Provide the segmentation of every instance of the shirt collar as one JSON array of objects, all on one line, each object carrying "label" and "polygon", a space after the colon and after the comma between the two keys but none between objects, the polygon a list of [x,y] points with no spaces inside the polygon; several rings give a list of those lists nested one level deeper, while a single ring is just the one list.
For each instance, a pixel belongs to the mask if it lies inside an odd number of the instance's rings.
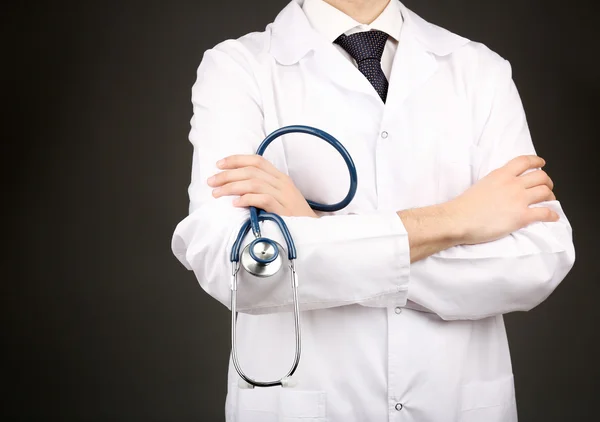
[{"label": "shirt collar", "polygon": [[[317,2],[310,0],[291,0],[289,4],[283,9],[269,27],[271,34],[271,41],[270,52],[279,63],[286,65],[291,65],[296,63],[307,54],[323,45],[323,36],[331,43],[340,34],[350,30],[360,24],[353,19],[321,0]],[[378,18],[369,27],[387,32],[388,25],[398,25],[393,17],[395,7],[400,11],[402,32],[409,34],[417,40],[423,49],[437,55],[443,56],[448,54],[470,41],[467,39],[426,21],[405,6],[398,0],[390,0],[390,3]],[[335,26],[332,22],[322,23],[311,23],[303,8],[306,3],[322,3],[347,18],[335,19]],[[329,26],[335,27],[335,31],[327,29],[323,33],[312,25],[325,28]],[[392,19],[388,20],[388,14]]]},{"label": "shirt collar", "polygon": [[314,29],[325,37],[328,41],[333,42],[342,34],[348,34],[357,31],[375,29],[385,32],[397,41],[399,38],[402,22],[402,16],[396,0],[391,0],[383,11],[372,23],[368,25],[360,23],[341,11],[326,2],[322,0],[304,0],[302,8],[309,22]]}]

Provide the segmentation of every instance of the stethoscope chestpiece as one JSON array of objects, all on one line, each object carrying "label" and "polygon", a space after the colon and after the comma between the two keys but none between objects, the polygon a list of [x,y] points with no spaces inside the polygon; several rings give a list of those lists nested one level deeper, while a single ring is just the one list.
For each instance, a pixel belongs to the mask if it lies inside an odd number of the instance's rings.
[{"label": "stethoscope chestpiece", "polygon": [[249,273],[260,278],[269,277],[277,273],[282,268],[282,255],[283,249],[281,245],[271,239],[260,237],[255,239],[245,247],[241,255],[241,266]]}]

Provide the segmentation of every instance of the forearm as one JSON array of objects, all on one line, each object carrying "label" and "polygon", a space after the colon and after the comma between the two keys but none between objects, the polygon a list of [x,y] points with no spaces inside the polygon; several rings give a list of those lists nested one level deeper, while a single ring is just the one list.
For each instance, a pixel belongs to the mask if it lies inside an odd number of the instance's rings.
[{"label": "forearm", "polygon": [[[404,295],[405,301],[409,272],[409,252],[407,234],[394,212],[378,212],[373,214],[329,216],[320,218],[300,217],[284,217],[298,251],[296,266],[299,282],[299,300],[301,310],[335,307],[347,304],[367,302],[388,295]],[[231,264],[228,260],[231,247],[240,225],[247,216],[244,210],[234,209],[227,197],[206,204],[184,219],[176,228],[172,246],[174,254],[189,270],[193,270],[200,284],[205,291],[225,305],[229,306]],[[292,303],[288,271],[285,264],[283,269],[270,278],[255,278],[241,268],[238,277],[238,311],[248,313],[267,313],[291,311]],[[262,222],[261,227],[262,235],[285,246],[280,230],[271,222]],[[243,246],[252,240],[250,235],[243,241]]]},{"label": "forearm", "polygon": [[418,208],[403,210],[397,213],[408,233],[410,252],[410,262],[413,263],[441,251],[460,244],[460,240],[462,233],[462,229],[454,222],[450,208],[448,203],[434,205]]},{"label": "forearm", "polygon": [[458,209],[450,202],[433,206],[402,211],[398,213],[408,233],[411,259],[410,280],[407,298],[446,319],[477,319],[508,312],[529,310],[539,304],[552,292],[573,266],[575,255],[572,238],[572,229],[558,201],[551,201],[534,207],[548,206],[561,217],[557,222],[537,222],[498,239],[476,244],[466,244],[465,240],[472,228],[464,226],[465,219],[457,216]]},{"label": "forearm", "polygon": [[408,299],[437,314],[445,320],[466,319],[478,319],[509,312],[530,310],[546,299],[571,269],[575,259],[571,227],[558,201],[543,205],[551,206],[561,217],[557,222],[537,222],[499,239],[475,245],[462,244],[437,253],[411,266],[409,293]]}]

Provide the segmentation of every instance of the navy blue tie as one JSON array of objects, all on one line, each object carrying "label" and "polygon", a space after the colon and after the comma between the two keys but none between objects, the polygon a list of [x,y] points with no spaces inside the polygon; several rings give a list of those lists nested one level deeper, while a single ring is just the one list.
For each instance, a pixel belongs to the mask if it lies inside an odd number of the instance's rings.
[{"label": "navy blue tie", "polygon": [[356,60],[359,71],[369,80],[385,104],[388,90],[388,81],[381,67],[381,58],[389,35],[379,30],[371,30],[356,33],[347,36],[344,34],[340,35],[334,42],[343,48]]}]

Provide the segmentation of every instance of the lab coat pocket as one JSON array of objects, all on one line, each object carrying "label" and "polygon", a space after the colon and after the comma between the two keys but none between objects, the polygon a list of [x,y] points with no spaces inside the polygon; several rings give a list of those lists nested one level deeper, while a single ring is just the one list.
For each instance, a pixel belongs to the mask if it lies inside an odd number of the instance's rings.
[{"label": "lab coat pocket", "polygon": [[280,389],[279,411],[280,417],[279,422],[327,422],[326,415],[326,392],[322,391],[297,390],[293,388]]},{"label": "lab coat pocket", "polygon": [[237,422],[327,422],[326,415],[326,391],[316,391],[300,390],[296,388],[285,388],[275,387],[271,388],[239,389],[237,393]]},{"label": "lab coat pocket", "polygon": [[517,418],[513,375],[509,375],[498,379],[489,381],[474,381],[463,384],[461,391],[461,409],[459,422],[517,422]]},{"label": "lab coat pocket", "polygon": [[253,389],[237,389],[236,393],[237,397],[237,405],[235,422],[278,422],[278,391],[274,388],[255,388]]},{"label": "lab coat pocket", "polygon": [[482,149],[476,145],[470,144],[440,144],[436,146],[435,160],[435,169],[437,184],[437,198],[438,203],[444,202],[453,199],[461,194],[471,186],[476,183],[483,154]]}]

